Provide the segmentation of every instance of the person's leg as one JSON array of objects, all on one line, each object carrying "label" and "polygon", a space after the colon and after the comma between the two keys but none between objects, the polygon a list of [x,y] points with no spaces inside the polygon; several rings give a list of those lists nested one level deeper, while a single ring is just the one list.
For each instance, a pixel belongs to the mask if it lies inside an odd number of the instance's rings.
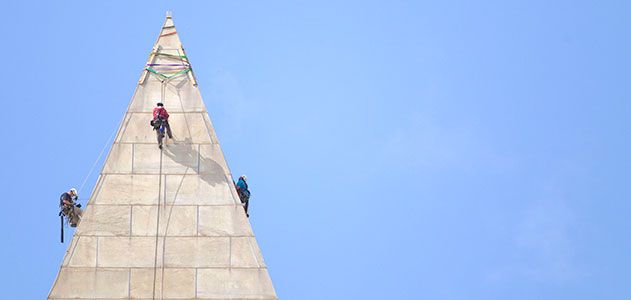
[{"label": "person's leg", "polygon": [[68,216],[67,214],[68,220],[68,221],[71,227],[76,227],[77,225],[77,217],[73,208],[70,208],[68,211]]},{"label": "person's leg", "polygon": [[77,207],[73,207],[71,215],[70,222],[72,227],[76,227],[78,224],[80,220],[82,215],[82,211],[81,209]]},{"label": "person's leg", "polygon": [[244,198],[242,200],[243,206],[247,217],[249,217],[248,209],[249,203],[249,195],[245,194],[244,193]]},{"label": "person's leg", "polygon": [[171,129],[168,121],[165,122],[166,132],[167,134],[170,139],[173,139],[173,137]]},{"label": "person's leg", "polygon": [[63,216],[68,217],[69,215],[69,209],[67,205],[63,205],[61,211],[63,215]]},{"label": "person's leg", "polygon": [[162,144],[163,133],[160,132],[160,129],[159,129],[157,130],[156,131],[156,135],[158,144],[161,148]]},{"label": "person's leg", "polygon": [[248,210],[249,202],[249,197],[245,199],[244,206],[246,214],[249,218]]},{"label": "person's leg", "polygon": [[241,203],[244,203],[244,196],[240,190],[237,190],[237,192],[239,199]]}]

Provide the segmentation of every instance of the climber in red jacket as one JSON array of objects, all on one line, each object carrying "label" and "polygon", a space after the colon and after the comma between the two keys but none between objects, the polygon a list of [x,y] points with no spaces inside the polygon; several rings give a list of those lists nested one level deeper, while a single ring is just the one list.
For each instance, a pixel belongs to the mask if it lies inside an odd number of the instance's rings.
[{"label": "climber in red jacket", "polygon": [[158,143],[161,150],[162,148],[162,140],[164,136],[164,129],[166,129],[166,133],[171,140],[173,137],[170,126],[168,121],[169,115],[167,111],[164,107],[163,103],[159,102],[153,110],[153,116],[152,125],[154,126],[154,130],[156,130]]}]

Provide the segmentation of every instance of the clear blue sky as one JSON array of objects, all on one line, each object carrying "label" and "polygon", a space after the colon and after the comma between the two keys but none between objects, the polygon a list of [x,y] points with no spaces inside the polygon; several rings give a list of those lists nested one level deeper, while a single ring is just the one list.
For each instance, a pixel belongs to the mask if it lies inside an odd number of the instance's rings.
[{"label": "clear blue sky", "polygon": [[[106,140],[120,122],[167,9],[173,9],[175,23],[195,69],[204,98],[231,169],[237,174],[247,173],[253,192],[250,219],[280,299],[631,299],[630,139],[631,1],[286,1],[126,2],[87,4],[14,1],[4,3],[1,32],[3,134],[0,140],[1,186],[5,204],[0,251],[0,283],[4,299],[43,299],[50,289],[67,245],[58,244],[57,200],[63,190],[80,184]],[[83,192],[84,201],[96,178],[100,165]]]}]

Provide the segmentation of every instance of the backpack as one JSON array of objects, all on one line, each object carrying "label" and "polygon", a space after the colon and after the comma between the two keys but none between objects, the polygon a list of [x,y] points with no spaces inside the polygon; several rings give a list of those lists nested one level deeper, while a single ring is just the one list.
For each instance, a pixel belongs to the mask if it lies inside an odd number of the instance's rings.
[{"label": "backpack", "polygon": [[158,130],[161,126],[163,121],[161,117],[158,117],[155,119],[150,120],[150,126],[153,127],[154,130]]}]

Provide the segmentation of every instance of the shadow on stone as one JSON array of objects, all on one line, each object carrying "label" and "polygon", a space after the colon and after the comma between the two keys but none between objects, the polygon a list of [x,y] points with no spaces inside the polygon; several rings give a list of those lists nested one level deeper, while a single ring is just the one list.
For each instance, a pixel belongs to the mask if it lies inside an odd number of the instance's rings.
[{"label": "shadow on stone", "polygon": [[228,178],[227,173],[221,165],[211,158],[207,158],[200,154],[198,150],[199,144],[192,144],[191,138],[187,138],[182,141],[175,141],[174,144],[168,145],[164,148],[163,153],[175,162],[181,165],[186,166],[188,170],[193,170],[204,181],[213,186],[226,183],[231,184],[231,179]]}]

